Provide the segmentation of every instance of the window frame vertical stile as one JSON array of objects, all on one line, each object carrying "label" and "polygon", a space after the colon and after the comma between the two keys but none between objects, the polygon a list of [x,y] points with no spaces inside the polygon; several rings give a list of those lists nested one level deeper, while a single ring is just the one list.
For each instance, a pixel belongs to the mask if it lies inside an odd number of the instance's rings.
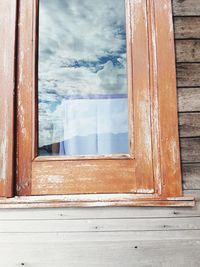
[{"label": "window frame vertical stile", "polygon": [[155,38],[156,54],[155,53],[157,69],[156,67],[157,92],[158,102],[158,107],[157,111],[159,132],[158,136],[159,140],[160,166],[160,175],[161,193],[163,197],[171,197],[183,195],[182,186],[181,166],[180,149],[178,127],[178,113],[177,96],[176,73],[175,51],[173,22],[172,11],[172,5],[171,0],[162,0],[162,5],[160,4],[160,0],[154,0],[152,1],[154,8],[155,32],[156,40]]},{"label": "window frame vertical stile", "polygon": [[16,39],[17,5],[17,1],[13,0],[5,0],[0,2],[0,38],[1,42],[0,49],[0,113],[0,197],[13,197],[14,193],[14,128],[14,120],[15,82],[15,57]]}]

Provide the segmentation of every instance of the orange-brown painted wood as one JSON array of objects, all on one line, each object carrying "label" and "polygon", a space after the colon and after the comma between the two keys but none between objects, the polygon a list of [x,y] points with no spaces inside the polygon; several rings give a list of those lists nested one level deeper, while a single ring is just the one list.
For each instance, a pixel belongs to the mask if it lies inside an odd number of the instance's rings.
[{"label": "orange-brown painted wood", "polygon": [[162,191],[162,195],[169,196],[173,196],[182,195],[181,169],[180,166],[180,151],[178,131],[178,119],[177,102],[176,79],[175,57],[174,44],[174,37],[172,17],[171,1],[167,0],[163,0],[161,5],[159,0],[154,0],[155,12],[155,20],[156,42],[157,73],[158,106],[159,126],[160,150],[161,177]]},{"label": "orange-brown painted wood", "polygon": [[115,157],[111,158],[88,158],[73,160],[69,159],[52,161],[47,158],[43,161],[37,160],[37,123],[35,119],[37,115],[37,109],[35,104],[37,100],[37,63],[35,60],[37,53],[38,1],[35,0],[31,1],[20,0],[19,52],[18,65],[19,63],[18,93],[18,162],[17,195],[26,195],[57,194],[92,193],[101,193],[105,192],[110,193],[122,192],[143,193],[154,193],[153,172],[153,164],[151,134],[151,117],[150,113],[151,105],[149,77],[149,69],[150,64],[149,59],[148,26],[148,8],[146,0],[138,1],[137,2],[126,0],[126,12],[128,63],[129,124],[130,156],[116,159]]},{"label": "orange-brown painted wood", "polygon": [[17,8],[15,0],[5,0],[0,2],[0,196],[11,197],[13,196],[13,167],[14,163],[13,159],[14,137],[14,98],[15,76],[15,62],[16,28],[16,8]]},{"label": "orange-brown painted wood", "polygon": [[157,195],[134,194],[85,194],[83,195],[73,195],[39,196],[17,197],[8,199],[4,198],[0,198],[0,208],[45,208],[52,207],[50,208],[67,207],[120,207],[124,206],[131,207],[136,206],[134,207],[149,206],[149,207],[156,206],[166,206],[177,207],[175,206],[184,207],[193,207],[195,204],[194,198],[189,196],[163,198]]},{"label": "orange-brown painted wood", "polygon": [[[18,196],[59,195],[69,195],[62,201],[57,200],[56,205],[77,206],[87,206],[110,205],[110,201],[113,206],[122,205],[138,206],[145,205],[177,205],[190,206],[194,203],[192,199],[182,199],[182,188],[178,134],[177,100],[176,88],[175,60],[171,0],[162,0],[162,6],[159,0],[142,0],[136,1],[126,0],[127,47],[128,63],[129,126],[129,133],[130,151],[129,155],[94,157],[79,157],[75,158],[59,157],[37,157],[37,47],[38,37],[37,33],[38,23],[38,0],[20,0],[19,25],[18,70],[17,93],[18,97],[17,150],[17,184],[16,191]],[[47,205],[54,206],[53,198],[49,197]],[[88,202],[87,197],[96,198],[93,202]],[[68,202],[67,198],[71,198],[74,194],[74,201]],[[115,195],[115,199],[112,199],[112,193],[120,193]],[[127,202],[122,199],[127,196]],[[109,202],[105,199],[110,197]]]},{"label": "orange-brown painted wood", "polygon": [[35,66],[36,51],[35,47],[36,41],[36,27],[35,23],[36,19],[36,10],[35,1],[19,0],[18,27],[18,55],[17,62],[18,60],[17,81],[17,165],[16,188],[16,192],[20,192],[27,195],[31,194],[32,161],[35,153],[32,145],[34,137],[34,127],[35,123],[34,119],[36,115],[31,112],[35,109],[35,89],[34,91],[35,83],[35,77],[36,73]]}]

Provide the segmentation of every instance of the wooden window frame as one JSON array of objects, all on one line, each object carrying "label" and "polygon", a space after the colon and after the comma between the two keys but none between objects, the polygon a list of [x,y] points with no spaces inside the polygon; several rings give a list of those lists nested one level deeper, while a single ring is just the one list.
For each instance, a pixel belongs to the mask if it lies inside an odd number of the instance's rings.
[{"label": "wooden window frame", "polygon": [[[16,197],[8,198],[12,196],[12,191],[2,194],[5,197],[0,199],[0,207],[55,207],[82,206],[86,207],[95,206],[194,206],[194,197],[183,197],[180,161],[177,106],[175,57],[171,0],[162,0],[162,6],[160,0],[126,0],[126,9],[129,14],[127,32],[129,91],[129,118],[133,118],[130,124],[130,139],[133,149],[130,150],[130,158],[122,159],[122,155],[116,159],[111,158],[99,159],[93,157],[89,159],[81,158],[37,157],[37,118],[35,114],[37,110],[36,100],[37,96],[37,47],[38,37],[37,33],[38,17],[38,0],[20,0],[18,10],[17,75],[16,87],[17,93],[17,127],[16,146],[17,158]],[[54,195],[65,192],[59,184],[52,189],[53,184],[47,184],[47,176],[51,174],[55,177],[54,168],[62,167],[61,176],[73,173],[71,181],[71,188],[66,192],[76,192],[76,194]],[[80,167],[85,168],[86,176],[94,177],[97,181],[101,181],[102,174],[107,176],[109,187],[104,183],[96,195],[97,187],[92,187],[86,194],[77,188],[77,182],[81,184]],[[14,169],[12,165],[9,170],[12,174],[8,178],[8,188],[12,188]],[[122,176],[118,175],[118,163],[123,172],[129,168],[131,175]],[[115,193],[111,193],[109,189],[117,183],[121,186],[118,190],[114,189]],[[126,186],[131,184],[131,178],[136,185],[132,188]],[[133,176],[131,171],[130,162],[134,162]],[[109,171],[100,172],[104,165]],[[13,126],[13,114],[9,119]],[[94,167],[88,171],[88,163]],[[14,127],[9,132],[14,135]],[[127,177],[127,182],[123,184],[123,179]],[[99,171],[94,174],[95,167]],[[91,181],[87,186],[92,186]],[[4,160],[0,158],[0,164]],[[45,184],[41,179],[45,178]],[[9,83],[10,77],[7,77]],[[10,145],[13,148],[12,141]],[[100,168],[96,165],[100,164]]]}]

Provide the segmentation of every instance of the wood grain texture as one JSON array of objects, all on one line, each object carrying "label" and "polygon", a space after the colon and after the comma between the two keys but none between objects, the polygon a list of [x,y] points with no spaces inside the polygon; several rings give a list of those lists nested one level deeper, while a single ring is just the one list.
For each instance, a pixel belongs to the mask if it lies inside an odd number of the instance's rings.
[{"label": "wood grain texture", "polygon": [[[17,167],[16,188],[16,192],[19,193],[20,192],[26,194],[30,193],[31,179],[31,162],[33,158],[32,139],[34,137],[32,125],[33,125],[34,118],[29,111],[34,105],[33,97],[34,95],[33,91],[34,85],[33,77],[35,77],[34,58],[32,54],[32,48],[34,44],[32,37],[32,33],[34,29],[34,24],[30,18],[34,17],[33,10],[34,1],[30,0],[20,0],[19,8],[18,47],[18,58],[17,63],[18,67],[17,72]],[[25,25],[29,25],[29,31],[23,32]]]},{"label": "wood grain texture", "polygon": [[200,16],[200,8],[199,1],[197,0],[172,0],[173,6],[173,12],[174,16]]},{"label": "wood grain texture", "polygon": [[148,207],[158,207],[162,206],[169,207],[192,207],[196,204],[193,196],[190,196],[162,198],[158,195],[150,195],[140,194],[142,195],[136,194],[129,195],[127,194],[89,194],[80,194],[78,195],[67,195],[43,196],[37,196],[17,197],[10,199],[4,198],[0,199],[0,209],[31,208],[63,208],[80,207],[84,208],[89,207]]},{"label": "wood grain texture", "polygon": [[179,112],[200,112],[200,87],[196,88],[179,88],[178,91],[178,102]]},{"label": "wood grain texture", "polygon": [[149,17],[152,12],[148,3],[150,1],[145,1],[135,1],[131,2],[131,13],[127,15],[132,17],[131,22],[132,33],[131,34],[132,54],[133,74],[132,72],[133,94],[133,98],[134,116],[133,120],[134,134],[134,148],[136,165],[135,166],[136,186],[138,194],[148,190],[154,193],[155,187],[154,189],[153,168],[153,151],[151,133],[152,128],[151,125],[151,107],[150,86],[150,73],[149,71],[150,67],[149,50],[153,49],[153,44],[148,40],[152,34],[148,27]]},{"label": "wood grain texture", "polygon": [[[183,188],[189,190],[187,189],[192,189],[199,190],[200,188],[200,163],[193,163],[191,164],[184,164],[182,165],[183,179]],[[200,216],[200,211],[199,214]]]},{"label": "wood grain texture", "polygon": [[[93,236],[97,236],[96,241],[83,241],[82,234],[77,234],[77,238],[70,238],[70,234],[64,234],[63,237],[59,235],[54,239],[52,234],[35,236],[34,241],[25,241],[20,243],[16,241],[8,242],[3,243],[0,254],[1,262],[4,267],[20,266],[49,267],[53,267],[57,266],[62,267],[68,266],[69,267],[100,267],[104,266],[109,267],[119,267],[124,266],[128,267],[137,266],[143,267],[150,266],[171,266],[194,267],[198,266],[200,260],[200,256],[199,252],[200,248],[200,239],[198,238],[193,239],[191,234],[187,234],[183,231],[179,232],[176,231],[165,234],[159,234],[164,237],[163,240],[158,239],[158,233],[154,233],[155,237],[144,232],[140,233],[141,237],[139,241],[134,237],[134,233],[123,234],[120,234],[121,241],[112,241],[114,234],[107,233],[107,240],[100,242],[102,234],[100,236],[93,234]],[[19,239],[23,239],[24,235],[19,235]],[[127,235],[131,235],[127,241]],[[13,235],[15,241],[17,235]],[[10,257],[10,251],[12,251],[12,257]],[[181,238],[181,233],[185,237]],[[81,241],[77,240],[79,236]],[[175,239],[171,239],[173,235]]]},{"label": "wood grain texture", "polygon": [[0,221],[0,234],[5,232],[16,233],[50,233],[54,232],[58,233],[69,232],[67,233],[90,232],[119,232],[156,231],[174,231],[183,229],[192,230],[200,230],[200,217],[193,217],[192,220],[189,216],[188,218],[178,218],[174,219],[170,218],[139,218],[135,219],[127,218],[119,218],[111,219],[107,218],[101,219],[97,219],[65,220],[58,220],[57,222],[53,220],[49,220],[48,223],[45,221],[34,221],[34,228],[29,221],[24,220],[23,222],[19,220],[14,222],[15,221]]},{"label": "wood grain texture", "polygon": [[175,35],[175,39],[200,39],[200,17],[174,17],[174,23]]},{"label": "wood grain texture", "polygon": [[43,161],[45,162],[35,161],[32,164],[32,189],[31,193],[34,195],[58,194],[75,193],[101,193],[105,192],[109,193],[132,192],[136,192],[138,188],[135,188],[134,177],[134,167],[132,161],[128,159],[122,160],[100,160],[89,160],[61,161]]},{"label": "wood grain texture", "polygon": [[159,0],[154,0],[155,10],[156,53],[157,63],[157,84],[159,95],[159,99],[158,112],[159,116],[160,146],[161,170],[161,178],[163,187],[161,192],[165,195],[170,196],[181,195],[182,193],[179,146],[178,126],[177,105],[176,78],[175,60],[174,41],[174,37],[171,6],[171,1],[163,0],[161,5]]},{"label": "wood grain texture", "polygon": [[185,190],[184,193],[185,196],[194,196],[196,200],[196,205],[193,207],[165,207],[164,209],[161,207],[117,207],[111,207],[103,208],[105,207],[87,208],[68,208],[44,209],[5,209],[1,210],[0,216],[0,220],[13,220],[11,221],[20,220],[29,220],[30,222],[36,220],[46,220],[44,221],[53,220],[60,220],[64,219],[66,220],[77,219],[77,220],[81,219],[104,218],[113,218],[111,219],[120,218],[147,218],[145,217],[152,218],[167,217],[171,218],[182,217],[200,216],[200,190]]},{"label": "wood grain texture", "polygon": [[[142,267],[151,266],[165,266],[198,267],[200,260],[200,230],[188,230],[195,225],[194,217],[200,217],[200,174],[200,168],[199,163],[193,163],[191,164],[185,163],[182,168],[183,170],[184,188],[189,189],[196,189],[192,191],[185,189],[184,194],[195,196],[197,203],[195,207],[191,208],[136,207],[104,208],[79,208],[37,209],[25,209],[1,210],[0,215],[0,220],[5,222],[9,221],[8,232],[0,233],[0,242],[1,248],[0,253],[2,267],[24,266],[47,267],[81,267],[100,267],[104,266],[111,267],[119,267],[124,266],[129,267],[138,266]],[[103,232],[99,231],[89,232],[67,232],[67,227],[59,228],[59,220],[69,220],[73,225],[74,219],[79,220],[84,219],[85,224],[88,226],[93,218],[100,218],[108,220],[110,217],[114,222],[117,218],[121,220],[121,226],[118,219],[118,232]],[[187,88],[179,88],[179,110],[182,112],[200,111],[200,92],[199,88],[192,88],[192,84]],[[123,222],[123,218],[145,219],[154,217],[157,222],[154,224],[158,225],[159,218],[163,217],[161,231],[120,231],[124,229]],[[185,15],[196,15],[200,16],[200,1],[196,0],[173,0],[174,11],[174,15],[184,16]],[[41,233],[40,229],[40,221],[43,229],[48,227],[50,219],[52,227],[52,233]],[[170,226],[175,226],[177,217],[182,217],[185,223],[177,222],[179,229],[170,232]],[[199,32],[200,27],[195,27],[189,33],[192,38],[198,38]],[[31,233],[25,233],[19,232],[25,220],[26,230],[30,229]],[[13,225],[17,221],[21,222],[16,224],[19,226],[16,233],[13,232]],[[181,62],[187,57],[190,63],[188,51],[186,51]],[[190,20],[184,17],[180,20]],[[163,227],[165,222],[169,227]],[[189,159],[189,154],[184,156]],[[33,227],[36,220],[36,228]],[[195,30],[198,35],[194,36]],[[186,23],[182,23],[184,28]],[[155,223],[152,219],[151,223]],[[149,227],[151,230],[152,224]]]},{"label": "wood grain texture", "polygon": [[200,138],[182,138],[181,141],[181,154],[182,162],[185,163],[183,162],[191,163],[200,162],[200,152],[199,154],[200,148]]},{"label": "wood grain texture", "polygon": [[195,63],[200,62],[200,40],[176,40],[175,44],[176,46],[176,59],[177,63],[181,63],[185,62],[190,63],[188,62]]},{"label": "wood grain texture", "polygon": [[[188,112],[190,113],[179,114],[180,136],[187,137],[181,140],[181,146],[182,162],[192,162],[190,163],[182,163],[183,183],[183,187],[188,190],[189,188],[200,189],[200,170],[199,163],[194,163],[200,161],[200,153],[199,146],[200,142],[199,138],[189,138],[192,137],[199,137],[199,124],[200,120],[199,115],[200,107],[200,91],[198,87],[200,83],[200,71],[198,63],[200,59],[200,2],[195,0],[173,0],[174,21],[176,50],[176,57],[177,63],[186,63],[184,64],[177,64],[178,82],[178,86],[186,86],[189,88],[178,88],[178,102],[179,112]],[[192,86],[197,86],[196,88],[192,88]]]},{"label": "wood grain texture", "polygon": [[16,0],[6,0],[0,2],[0,38],[1,42],[0,49],[0,110],[1,108],[0,117],[0,183],[0,196],[4,196],[11,197],[13,194],[13,166],[14,162],[13,160],[14,138],[14,98],[15,76],[15,50],[16,28]]},{"label": "wood grain texture", "polygon": [[200,85],[200,64],[198,63],[177,63],[177,82],[179,87],[199,87]]},{"label": "wood grain texture", "polygon": [[[16,190],[18,195],[62,194],[87,193],[100,193],[104,192],[111,193],[123,192],[154,193],[153,181],[152,147],[151,138],[150,93],[149,82],[149,48],[148,37],[151,33],[148,32],[147,21],[147,0],[132,2],[126,0],[128,28],[132,32],[126,31],[130,34],[128,37],[128,48],[132,49],[129,52],[132,56],[130,71],[134,91],[129,89],[130,103],[132,103],[132,95],[134,92],[133,103],[131,105],[135,110],[129,113],[134,114],[130,121],[134,121],[134,138],[131,142],[134,146],[134,158],[113,160],[109,159],[82,159],[71,161],[69,158],[62,161],[45,161],[41,162],[33,160],[37,157],[36,151],[37,149],[37,143],[33,136],[37,131],[37,127],[35,121],[35,106],[37,91],[36,65],[34,56],[36,52],[37,40],[36,14],[38,14],[38,0],[30,1],[20,0],[19,52],[18,107],[18,169],[17,186]],[[134,13],[134,17],[130,15]]]},{"label": "wood grain texture", "polygon": [[179,125],[180,137],[200,137],[200,113],[180,113],[179,116]]},{"label": "wood grain texture", "polygon": [[[199,44],[198,40],[177,40],[177,55],[179,64],[177,65],[178,81],[179,86],[199,86],[199,64],[194,64],[191,62],[198,62],[199,55],[198,50]],[[189,91],[189,88],[179,88],[179,111],[199,111],[199,92],[198,88],[191,88]],[[198,118],[198,114],[190,115],[192,114],[187,114],[183,115],[180,115],[180,131],[181,136],[186,137],[191,137],[198,136],[199,131]],[[198,27],[196,27],[198,24],[198,18],[194,17],[188,18],[175,18],[175,29],[176,33],[184,35],[185,36],[180,38],[188,38],[188,30],[190,34],[193,31],[194,36],[198,37],[198,32],[195,32]],[[27,178],[30,176],[26,175],[26,179],[25,183],[21,183],[17,188],[25,188],[29,182]],[[25,20],[25,17],[21,17],[21,24],[26,23],[22,20]],[[23,96],[26,100],[27,97],[25,92]],[[182,26],[178,27],[181,20]],[[31,48],[31,41],[29,45]],[[19,114],[22,113],[21,109]],[[30,122],[28,119],[25,121]],[[186,62],[184,64],[180,62]],[[190,61],[190,64],[186,63]],[[21,150],[21,145],[19,145],[19,146]],[[21,153],[22,156],[25,153]],[[22,76],[24,74],[21,72]],[[183,52],[187,50],[187,52]]]},{"label": "wood grain texture", "polygon": [[1,210],[0,215],[0,220],[13,220],[11,221],[20,220],[28,220],[29,222],[37,220],[46,220],[44,221],[53,220],[62,220],[81,219],[104,218],[113,218],[111,219],[120,218],[137,218],[141,217],[144,218],[148,217],[152,218],[167,217],[171,218],[182,217],[200,216],[200,190],[185,190],[184,193],[185,196],[194,196],[196,200],[196,206],[191,208],[179,207],[165,207],[164,209],[161,207],[140,207],[142,208],[134,207],[109,207],[105,208],[101,207],[93,208],[68,208],[44,209],[13,209]]},{"label": "wood grain texture", "polygon": [[15,245],[29,242],[36,243],[43,243],[41,242],[47,243],[51,242],[60,243],[64,243],[69,242],[70,244],[77,243],[98,242],[105,242],[109,243],[110,242],[117,243],[129,241],[153,241],[151,240],[158,241],[168,241],[179,240],[180,242],[186,240],[194,240],[199,241],[199,236],[200,230],[189,230],[185,231],[184,230],[164,231],[166,230],[160,231],[127,231],[118,232],[120,231],[108,232],[77,232],[79,233],[73,232],[57,232],[59,233],[53,232],[49,233],[43,232],[29,233],[22,233],[18,232],[14,233],[8,233],[5,235],[2,233],[0,233],[0,237],[3,244],[3,242],[15,243]]}]

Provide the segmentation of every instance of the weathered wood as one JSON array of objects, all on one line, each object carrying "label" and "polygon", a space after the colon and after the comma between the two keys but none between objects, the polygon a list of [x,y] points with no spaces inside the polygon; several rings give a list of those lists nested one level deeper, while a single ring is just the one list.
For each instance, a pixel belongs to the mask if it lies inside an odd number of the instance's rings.
[{"label": "weathered wood", "polygon": [[193,207],[195,203],[194,201],[194,197],[190,196],[181,196],[167,197],[161,196],[157,194],[130,194],[126,193],[116,194],[102,194],[84,194],[62,195],[30,196],[24,197],[22,196],[9,199],[7,198],[0,198],[0,208],[47,208],[54,207],[52,208],[65,207],[119,207],[124,206],[128,207],[139,206],[161,206],[184,207]]},{"label": "weathered wood", "polygon": [[[192,164],[182,164],[183,182],[183,188],[186,189],[194,189],[199,190],[200,188],[200,163],[194,163]],[[199,210],[199,214],[200,216],[200,212]],[[198,197],[197,198],[198,200]]]},{"label": "weathered wood", "polygon": [[[130,6],[126,0],[126,14],[128,27],[132,32],[127,31],[127,39],[129,52],[132,56],[131,67],[130,71],[131,75],[129,84],[133,84],[135,90],[129,89],[130,103],[134,102],[131,106],[136,109],[131,118],[131,122],[134,121],[134,138],[129,139],[134,146],[134,158],[132,155],[127,159],[110,160],[104,159],[86,159],[73,160],[66,158],[62,161],[33,161],[37,156],[37,143],[33,133],[37,136],[36,109],[34,104],[38,100],[33,98],[36,96],[35,56],[37,43],[37,34],[36,27],[38,11],[38,0],[31,1],[21,0],[20,5],[19,49],[18,94],[18,166],[18,173],[16,190],[18,195],[66,194],[85,193],[114,193],[125,192],[152,193],[154,190],[152,155],[150,110],[151,110],[149,87],[149,48],[150,44],[148,41],[148,26],[146,22],[148,13],[147,10],[147,1],[133,2]],[[134,12],[134,16],[130,16],[130,12]],[[132,27],[132,23],[137,26],[139,27]],[[172,28],[169,24],[168,28]],[[130,96],[134,93],[134,97]],[[168,120],[172,120],[171,116]],[[133,137],[133,133],[129,134]]]},{"label": "weathered wood", "polygon": [[200,137],[200,113],[183,113],[179,114],[179,123],[180,137]]},{"label": "weathered wood", "polygon": [[200,40],[176,40],[175,45],[176,43],[176,60],[178,63],[187,62],[200,62]]},{"label": "weathered wood", "polygon": [[[155,207],[144,207],[140,208],[136,207],[110,207],[102,208],[104,207],[90,208],[72,208],[42,209],[25,209],[1,210],[0,215],[0,220],[13,220],[11,221],[19,220],[21,221],[26,220],[34,224],[34,220],[46,220],[44,221],[53,220],[67,220],[76,219],[78,220],[83,219],[106,218],[113,218],[111,219],[120,218],[148,218],[157,217],[155,218],[164,217],[168,217],[170,218],[183,217],[200,216],[200,190],[185,190],[183,195],[190,196],[194,196],[197,203],[194,208],[177,208],[173,207],[169,208]],[[190,179],[190,174],[188,173],[187,179]]]},{"label": "weathered wood", "polygon": [[[106,233],[108,232],[95,232],[97,231],[91,232],[57,232],[59,233],[54,232],[48,233],[49,232],[23,233],[18,232],[14,233],[0,233],[0,240],[1,240],[0,244],[5,243],[14,243],[19,246],[24,243],[27,243],[31,241],[32,244],[36,243],[40,244],[44,242],[45,243],[54,242],[58,244],[63,244],[67,242],[71,244],[76,243],[84,242],[86,246],[86,244],[90,242],[111,242],[116,243],[131,241],[159,241],[180,240],[199,240],[200,230],[189,230],[182,229],[184,230],[164,231],[137,231],[139,232],[133,231],[117,231]],[[45,222],[48,223],[48,221]]]},{"label": "weathered wood", "polygon": [[[124,266],[129,267],[138,266],[142,267],[151,266],[168,266],[195,267],[199,266],[200,256],[200,239],[191,240],[193,238],[187,239],[177,238],[173,240],[169,237],[181,235],[174,231],[175,232],[168,233],[169,239],[159,240],[154,239],[152,240],[134,240],[133,233],[127,242],[121,235],[121,242],[116,242],[111,240],[113,235],[109,236],[107,232],[107,241],[102,242],[96,241],[80,242],[77,237],[77,242],[71,242],[65,233],[65,241],[55,242],[48,238],[48,241],[39,239],[39,242],[28,241],[19,243],[18,241],[8,242],[1,243],[1,252],[0,250],[1,263],[3,267],[21,266],[48,267],[67,267],[100,267],[104,266],[109,267],[119,267]],[[144,232],[140,234],[143,236],[149,235]],[[186,235],[183,230],[181,233],[185,236]],[[154,236],[159,236],[156,232]],[[195,231],[197,236],[199,232]],[[79,234],[78,237],[83,235]]]},{"label": "weathered wood", "polygon": [[200,138],[182,138],[181,141],[181,152],[182,162],[192,163],[193,162],[200,162]]},{"label": "weathered wood", "polygon": [[196,86],[196,87],[200,86],[200,64],[198,63],[177,63],[177,82],[179,87],[189,87]]},{"label": "weathered wood", "polygon": [[93,219],[71,220],[57,220],[59,221],[51,220],[47,221],[41,220],[35,220],[33,226],[29,221],[23,220],[25,221],[0,221],[0,233],[8,233],[6,232],[15,233],[49,233],[54,232],[58,233],[69,232],[113,232],[118,231],[122,232],[127,231],[172,231],[184,229],[191,230],[200,230],[200,217],[177,218],[175,219],[169,218],[139,218],[135,219],[127,218],[119,218],[111,219],[107,218],[103,219]]},{"label": "weathered wood", "polygon": [[199,1],[197,0],[172,0],[173,6],[173,15],[176,16],[200,16],[200,8]]},{"label": "weathered wood", "polygon": [[154,41],[156,44],[156,49],[157,69],[155,70],[157,75],[155,82],[158,93],[158,121],[160,144],[160,163],[161,169],[160,173],[162,189],[162,194],[166,196],[175,196],[183,194],[182,193],[180,162],[180,156],[179,145],[178,128],[177,105],[176,79],[175,58],[174,37],[171,5],[171,1],[166,0],[162,0],[162,5],[160,4],[160,0],[154,0],[155,12],[155,32],[156,38]]},{"label": "weathered wood", "polygon": [[13,193],[13,158],[14,136],[14,98],[15,76],[15,49],[16,27],[16,0],[5,0],[0,2],[0,38],[1,42],[0,47],[0,196],[12,197]]},{"label": "weathered wood", "polygon": [[200,112],[200,87],[198,88],[179,88],[178,91],[178,102],[179,112]]},{"label": "weathered wood", "polygon": [[[24,265],[38,267],[53,267],[57,266],[89,267],[98,266],[119,267],[124,266],[128,267],[137,266],[173,266],[194,267],[199,266],[200,258],[200,230],[193,230],[199,226],[200,206],[200,190],[193,191],[185,191],[186,194],[194,195],[197,200],[196,206],[192,208],[149,208],[145,207],[141,208],[99,208],[53,209],[1,210],[0,215],[0,222],[4,221],[2,230],[7,230],[8,232],[0,233],[0,243],[1,247],[0,254],[2,267],[20,266]],[[179,111],[183,112],[200,111],[200,88],[178,88],[179,100]],[[183,164],[183,186],[187,189],[200,189],[200,164],[191,164]],[[199,47],[193,52],[194,41],[177,41],[177,62],[197,62],[199,58]],[[173,0],[174,10],[174,15],[200,15],[200,2],[196,0]],[[198,114],[180,114],[181,136],[196,136],[199,131]],[[175,18],[184,22],[179,25],[180,34],[182,31],[182,38],[200,38],[200,28],[197,22],[200,18]],[[200,150],[194,139],[183,138],[182,142],[184,150],[182,152],[187,161],[199,159]],[[132,227],[137,226],[143,217],[141,228],[148,229],[148,222],[150,222],[149,229],[159,229],[159,231],[121,231],[128,227],[123,218],[128,219]],[[75,229],[80,220],[79,227],[84,221],[84,226],[80,227],[80,231],[93,228],[95,232],[65,232],[71,229],[75,220]],[[194,75],[192,69],[191,74],[189,65],[186,75],[184,83],[192,87],[194,83],[190,76]],[[115,232],[102,232],[107,227],[118,230]],[[31,233],[19,233],[24,226]],[[41,229],[50,229],[51,233],[41,233]],[[187,33],[186,28],[193,27]],[[183,216],[183,220],[176,219]],[[114,226],[109,221],[116,223]],[[62,219],[62,226],[59,225]],[[145,219],[154,217],[155,219]],[[3,228],[8,223],[7,228]],[[13,233],[15,229],[18,233]],[[96,218],[96,221],[90,220]],[[102,222],[96,224],[93,222]]]},{"label": "weathered wood", "polygon": [[[33,4],[34,6],[34,1],[21,0],[19,6],[19,11],[18,18],[19,22],[18,33],[19,36],[18,41],[18,57],[17,66],[18,64],[17,73],[17,104],[16,102],[17,110],[17,160],[16,183],[15,188],[17,192],[19,187],[21,191],[27,194],[29,193],[28,189],[30,188],[31,184],[30,177],[31,179],[31,161],[34,157],[32,150],[32,138],[34,138],[34,132],[33,134],[32,124],[34,124],[34,117],[30,115],[29,108],[34,105],[32,89],[35,85],[32,80],[34,73],[35,68],[34,63],[35,57],[30,57],[32,54],[32,45],[33,47],[32,32],[35,25],[29,20],[33,15],[32,11]],[[30,25],[30,29],[25,32],[23,30],[24,25]],[[24,3],[26,3],[26,8],[25,10]],[[30,59],[27,61],[26,59]]]},{"label": "weathered wood", "polygon": [[174,20],[175,38],[176,39],[200,39],[200,17],[175,17]]},{"label": "weathered wood", "polygon": [[[23,0],[20,2],[19,55],[19,74],[21,78],[18,82],[19,95],[18,114],[18,152],[19,158],[18,162],[19,172],[17,189],[18,195],[62,194],[105,192],[126,192],[153,193],[153,174],[151,132],[153,127],[159,130],[156,145],[160,141],[161,155],[156,158],[161,160],[163,181],[159,185],[163,182],[163,196],[181,196],[180,158],[178,150],[178,138],[175,71],[174,50],[171,3],[167,0],[163,0],[165,8],[161,8],[160,1],[155,0],[153,6],[151,1],[133,1],[130,7],[135,16],[130,16],[127,12],[127,17],[133,19],[132,33],[128,40],[134,53],[132,53],[133,75],[133,86],[135,86],[133,101],[135,110],[134,115],[134,160],[111,161],[105,160],[73,161],[69,160],[57,161],[30,162],[36,156],[35,152],[37,144],[32,142],[34,138],[34,111],[33,99],[35,94],[34,57],[37,36],[35,30],[36,16],[38,9],[37,1],[28,2]],[[151,99],[150,92],[154,90],[158,84],[159,98],[155,95],[155,103],[159,102],[159,108],[155,105],[158,120],[152,116],[152,120],[155,125],[151,128],[150,113]],[[151,89],[149,89],[149,70],[157,75]],[[153,52],[150,59],[157,60],[156,65],[149,61],[149,51]],[[26,109],[26,117],[21,113]],[[165,117],[166,111],[170,116]],[[149,18],[150,24],[146,23]],[[165,52],[163,55],[163,44]],[[28,160],[29,164],[23,162]],[[21,56],[25,52],[26,56]],[[166,76],[166,66],[168,71]],[[165,102],[167,98],[169,103]]]}]

